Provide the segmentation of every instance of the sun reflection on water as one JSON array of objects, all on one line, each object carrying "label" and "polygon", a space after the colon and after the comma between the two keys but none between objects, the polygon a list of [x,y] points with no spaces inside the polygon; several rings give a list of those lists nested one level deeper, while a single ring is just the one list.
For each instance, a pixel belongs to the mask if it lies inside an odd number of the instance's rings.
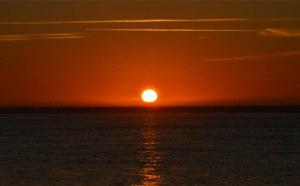
[{"label": "sun reflection on water", "polygon": [[138,160],[140,164],[141,167],[138,171],[138,175],[141,179],[140,183],[136,184],[139,185],[159,185],[163,182],[161,176],[158,171],[159,171],[160,164],[161,158],[161,152],[157,150],[157,145],[159,144],[157,141],[157,132],[155,126],[156,128],[155,118],[148,118],[145,120],[142,132],[141,150],[139,152]]}]

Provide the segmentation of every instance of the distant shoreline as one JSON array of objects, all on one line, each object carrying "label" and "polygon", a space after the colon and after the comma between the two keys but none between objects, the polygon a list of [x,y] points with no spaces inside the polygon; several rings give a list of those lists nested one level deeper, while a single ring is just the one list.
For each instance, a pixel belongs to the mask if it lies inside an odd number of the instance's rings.
[{"label": "distant shoreline", "polygon": [[162,107],[0,107],[0,114],[48,114],[71,113],[300,113],[300,104],[295,106],[184,106]]}]

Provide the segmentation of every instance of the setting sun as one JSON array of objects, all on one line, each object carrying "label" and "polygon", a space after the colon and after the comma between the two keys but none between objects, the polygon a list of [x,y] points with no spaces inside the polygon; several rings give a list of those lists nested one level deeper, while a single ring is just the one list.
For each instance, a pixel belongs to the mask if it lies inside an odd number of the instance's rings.
[{"label": "setting sun", "polygon": [[153,102],[157,99],[157,95],[155,91],[150,89],[146,90],[142,93],[142,98],[144,102]]}]

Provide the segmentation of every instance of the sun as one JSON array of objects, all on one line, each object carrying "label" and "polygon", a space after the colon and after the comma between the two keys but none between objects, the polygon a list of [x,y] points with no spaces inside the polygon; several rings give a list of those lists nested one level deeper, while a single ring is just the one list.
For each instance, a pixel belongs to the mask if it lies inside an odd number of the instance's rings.
[{"label": "sun", "polygon": [[144,102],[153,102],[157,99],[157,95],[155,91],[150,89],[146,90],[142,93],[142,98]]}]

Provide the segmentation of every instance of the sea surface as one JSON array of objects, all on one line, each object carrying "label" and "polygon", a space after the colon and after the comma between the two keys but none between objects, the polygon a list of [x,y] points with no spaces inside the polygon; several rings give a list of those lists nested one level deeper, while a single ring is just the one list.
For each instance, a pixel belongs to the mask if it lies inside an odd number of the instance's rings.
[{"label": "sea surface", "polygon": [[138,113],[130,114],[0,114],[0,185],[146,185],[199,185],[203,184],[216,185],[252,185],[264,184],[275,185],[300,185],[300,114],[255,113]]}]

